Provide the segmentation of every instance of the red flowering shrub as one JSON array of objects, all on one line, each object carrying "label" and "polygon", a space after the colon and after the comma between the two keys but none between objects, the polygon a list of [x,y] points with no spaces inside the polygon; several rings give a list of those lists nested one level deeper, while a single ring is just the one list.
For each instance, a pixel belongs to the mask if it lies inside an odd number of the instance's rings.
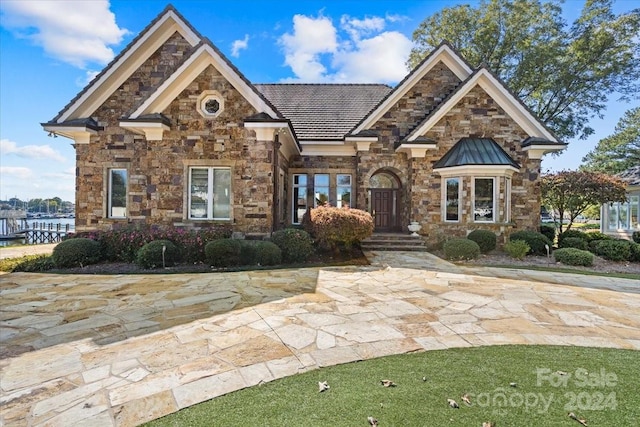
[{"label": "red flowering shrub", "polygon": [[335,250],[343,247],[349,251],[354,245],[373,234],[374,224],[372,216],[368,213],[359,209],[341,208],[335,208],[327,205],[308,210],[303,221],[304,229],[311,234],[320,247],[324,249]]}]

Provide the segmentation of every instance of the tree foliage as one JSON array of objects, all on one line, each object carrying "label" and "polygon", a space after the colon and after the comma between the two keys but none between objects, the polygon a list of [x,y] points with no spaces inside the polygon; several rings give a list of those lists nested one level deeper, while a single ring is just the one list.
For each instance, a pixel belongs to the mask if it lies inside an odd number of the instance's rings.
[{"label": "tree foliage", "polygon": [[615,127],[615,132],[611,135],[599,141],[595,149],[588,153],[582,160],[584,162],[583,169],[611,174],[616,174],[625,171],[633,166],[640,165],[640,106],[627,111]]},{"label": "tree foliage", "polygon": [[[558,212],[559,218],[565,218],[565,213],[569,215],[569,222],[566,230],[570,230],[574,220],[592,205],[618,201],[622,202],[626,200],[626,186],[620,178],[596,172],[580,171],[562,171],[554,174],[550,174],[542,176],[542,195],[543,203]],[[559,232],[563,233],[563,224],[561,220]]]},{"label": "tree foliage", "polygon": [[612,0],[587,0],[579,17],[570,27],[563,21],[561,6],[556,2],[541,2],[537,0],[482,0],[476,8],[466,5],[448,7],[425,19],[413,33],[414,46],[407,65],[414,67],[431,51],[444,40],[449,41],[474,67],[484,63],[503,80],[516,95],[550,128],[561,138],[568,139],[576,137],[585,138],[594,132],[587,124],[590,118],[602,115],[609,96],[616,91],[625,99],[637,98],[640,88],[640,44],[637,36],[640,31],[640,9],[616,16],[612,11]]}]

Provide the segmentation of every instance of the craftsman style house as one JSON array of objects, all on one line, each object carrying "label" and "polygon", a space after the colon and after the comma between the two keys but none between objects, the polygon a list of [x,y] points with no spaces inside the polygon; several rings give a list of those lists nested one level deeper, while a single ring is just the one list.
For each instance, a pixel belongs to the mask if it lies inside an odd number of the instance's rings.
[{"label": "craftsman style house", "polygon": [[473,229],[486,228],[504,237],[513,229],[536,228],[540,218],[540,162],[544,153],[562,150],[565,146],[486,68],[473,69],[447,42],[439,46],[394,88],[378,84],[253,84],[208,40],[199,34],[172,6],[168,6],[82,91],[50,121],[42,125],[47,132],[73,139],[76,152],[76,230],[105,229],[139,223],[201,228],[216,223],[230,223],[238,235],[263,234],[300,222],[305,209],[324,203],[367,210],[374,215],[376,231],[404,231],[412,220],[422,224],[421,234],[430,241],[447,236],[463,236]]}]

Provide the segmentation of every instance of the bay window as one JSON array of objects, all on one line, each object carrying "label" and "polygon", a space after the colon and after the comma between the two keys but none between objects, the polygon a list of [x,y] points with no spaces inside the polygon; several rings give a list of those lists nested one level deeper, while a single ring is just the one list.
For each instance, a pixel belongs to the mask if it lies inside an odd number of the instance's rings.
[{"label": "bay window", "polygon": [[193,167],[189,169],[189,209],[188,216],[191,219],[204,220],[229,220],[231,216],[231,172],[229,168],[207,167]]},{"label": "bay window", "polygon": [[495,222],[495,178],[474,178],[473,218],[475,222]]},{"label": "bay window", "polygon": [[460,183],[460,178],[449,178],[445,180],[445,221],[456,222],[460,220],[460,192],[461,188]]}]

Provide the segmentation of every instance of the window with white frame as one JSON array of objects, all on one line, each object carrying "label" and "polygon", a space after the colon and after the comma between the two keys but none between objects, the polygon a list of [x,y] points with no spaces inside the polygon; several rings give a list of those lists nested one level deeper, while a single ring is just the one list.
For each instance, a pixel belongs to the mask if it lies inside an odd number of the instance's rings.
[{"label": "window with white frame", "polygon": [[460,193],[461,191],[460,178],[447,178],[445,181],[445,199],[444,203],[445,215],[445,221],[452,222],[456,222],[460,220]]},{"label": "window with white frame", "polygon": [[635,195],[631,196],[628,196],[628,200],[624,202],[609,203],[607,214],[608,221],[606,225],[608,230],[640,230],[640,220],[639,216],[640,208],[640,196]]},{"label": "window with white frame", "polygon": [[475,178],[474,181],[473,217],[475,222],[495,222],[495,178]]},{"label": "window with white frame", "polygon": [[339,208],[346,207],[350,207],[351,205],[352,183],[351,179],[352,179],[351,175],[345,174],[338,174],[336,180],[337,180],[336,193],[336,206]]},{"label": "window with white frame", "polygon": [[511,214],[511,178],[505,176],[504,183],[504,209],[503,222],[508,222],[512,219],[510,218]]},{"label": "window with white frame", "polygon": [[107,212],[109,218],[126,218],[127,214],[127,170],[120,168],[108,169],[108,189]]},{"label": "window with white frame", "polygon": [[314,174],[314,207],[321,206],[329,202],[329,180],[329,174]]},{"label": "window with white frame", "polygon": [[191,167],[189,170],[189,209],[188,216],[191,219],[202,220],[228,220],[231,216],[231,172],[229,168],[209,167]]},{"label": "window with white frame", "polygon": [[292,222],[294,224],[299,224],[302,220],[303,216],[307,209],[308,205],[307,198],[308,200],[308,178],[306,174],[293,174],[293,190],[292,199],[293,203],[292,210],[293,215]]}]

